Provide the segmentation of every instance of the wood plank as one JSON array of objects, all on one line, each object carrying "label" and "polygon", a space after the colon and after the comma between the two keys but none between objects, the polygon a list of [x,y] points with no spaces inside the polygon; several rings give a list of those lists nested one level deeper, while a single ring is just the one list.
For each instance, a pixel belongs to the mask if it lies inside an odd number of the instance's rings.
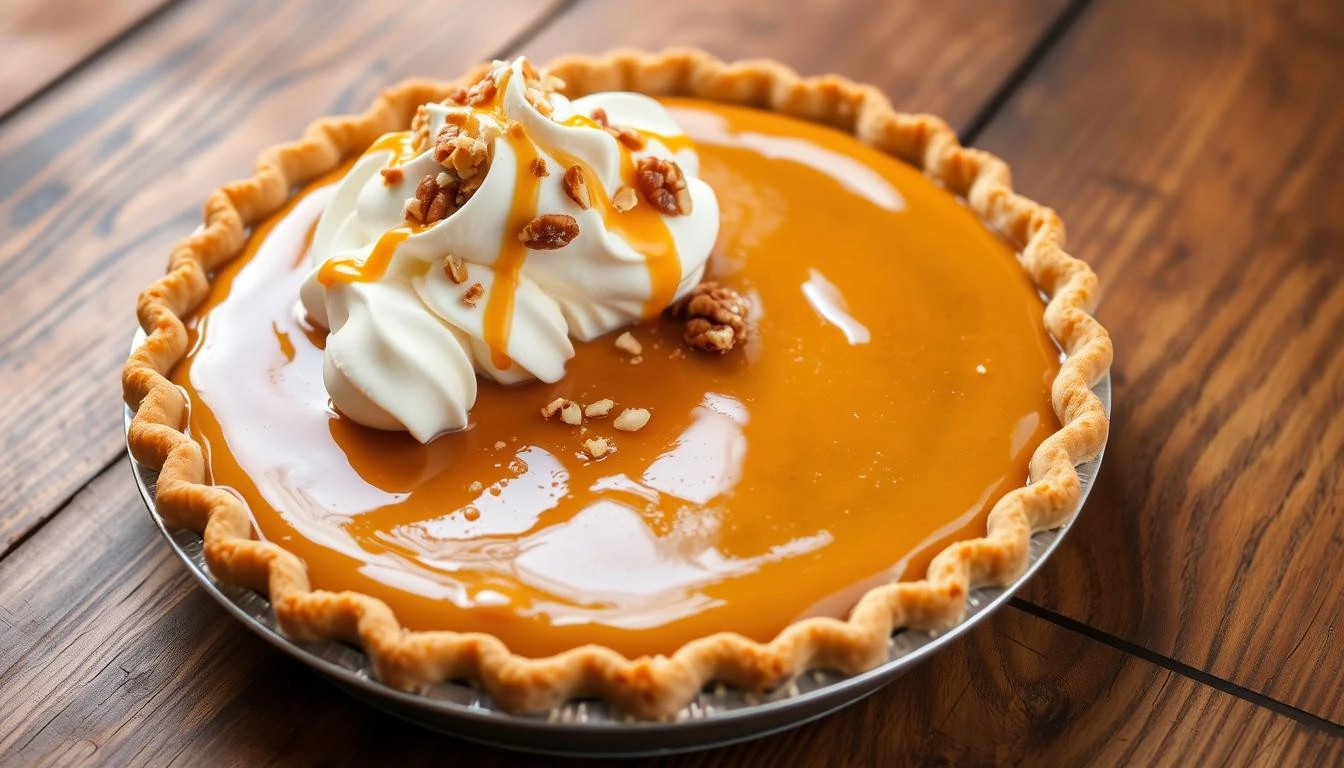
[{"label": "wood plank", "polygon": [[101,0],[10,0],[0,7],[0,50],[5,51],[7,65],[0,69],[0,114],[5,114],[49,83],[80,63],[162,5],[166,0],[123,0],[116,2]]},{"label": "wood plank", "polygon": [[0,137],[0,320],[0,438],[6,457],[0,468],[0,555],[121,451],[119,370],[134,327],[134,296],[163,270],[170,244],[196,227],[205,195],[222,182],[249,174],[256,153],[265,146],[297,136],[317,116],[363,109],[385,85],[412,74],[453,76],[477,61],[491,57],[554,4],[504,0],[487,5],[461,0],[437,7],[434,16],[473,32],[446,46],[443,34],[425,34],[425,9],[412,3],[343,4],[312,0],[281,5],[193,1],[173,9],[98,64],[7,123]]},{"label": "wood plank", "polygon": [[1074,251],[1097,266],[1105,290],[1099,315],[1116,339],[1115,420],[1099,487],[1068,545],[1034,583],[1029,598],[1070,617],[1330,720],[1344,723],[1344,641],[1339,628],[1344,602],[1337,576],[1344,549],[1344,294],[1344,5],[1330,0],[1300,0],[1285,3],[1098,0],[979,141],[1010,160],[1023,191],[1057,207],[1069,227]]},{"label": "wood plank", "polygon": [[601,52],[618,46],[655,50],[670,46],[697,46],[726,59],[762,57],[782,59],[803,74],[837,73],[881,87],[901,110],[940,114],[955,127],[965,127],[1065,6],[1065,0],[1012,0],[988,4],[971,0],[947,0],[931,11],[928,4],[914,0],[862,0],[840,4],[825,0],[797,0],[785,8],[771,3],[730,3],[719,0],[638,0],[616,4],[583,0],[545,28],[523,51],[540,60],[571,52]]},{"label": "wood plank", "polygon": [[[362,764],[513,765],[517,755],[430,734],[361,705],[250,633],[210,600],[176,561],[143,510],[122,464],[109,469],[76,497],[69,508],[0,565],[0,718],[0,753],[19,764],[75,759],[104,764]],[[1093,641],[1010,607],[949,650],[844,714],[768,739],[724,749],[655,761],[653,765],[802,765],[993,764],[1096,765],[1173,763],[1196,755],[1207,764],[1333,764],[1344,758],[1344,731],[1296,721]]]}]

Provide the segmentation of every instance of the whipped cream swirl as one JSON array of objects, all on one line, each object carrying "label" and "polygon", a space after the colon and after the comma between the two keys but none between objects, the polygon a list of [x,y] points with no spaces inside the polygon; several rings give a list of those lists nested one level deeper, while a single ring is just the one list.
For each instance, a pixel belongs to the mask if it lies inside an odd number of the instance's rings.
[{"label": "whipped cream swirl", "polygon": [[[324,354],[324,383],[335,407],[354,421],[378,429],[405,430],[421,442],[466,427],[477,389],[477,374],[502,383],[560,380],[574,351],[570,338],[587,341],[659,311],[698,284],[718,231],[719,211],[713,190],[698,179],[698,157],[679,126],[656,100],[634,93],[598,93],[572,101],[543,87],[547,79],[520,59],[491,70],[495,94],[473,107],[431,102],[423,112],[431,138],[449,121],[470,124],[489,145],[489,166],[477,191],[449,216],[426,226],[407,223],[405,209],[423,179],[443,172],[432,145],[413,155],[411,140],[381,140],[351,167],[317,225],[310,250],[312,269],[300,295],[310,320],[330,330]],[[673,160],[684,175],[691,204],[687,215],[663,215],[641,196],[634,210],[616,210],[610,202],[625,187],[635,188],[638,162],[647,157]],[[528,250],[518,238],[521,224],[546,213],[573,216],[578,236],[554,250]],[[566,191],[565,172],[577,164],[584,172],[591,204],[583,207]],[[596,113],[639,137],[624,143],[588,117]],[[444,266],[450,255],[462,260],[468,277],[459,284]],[[545,163],[545,176],[533,172],[535,157]],[[383,175],[390,164],[402,172]]]}]

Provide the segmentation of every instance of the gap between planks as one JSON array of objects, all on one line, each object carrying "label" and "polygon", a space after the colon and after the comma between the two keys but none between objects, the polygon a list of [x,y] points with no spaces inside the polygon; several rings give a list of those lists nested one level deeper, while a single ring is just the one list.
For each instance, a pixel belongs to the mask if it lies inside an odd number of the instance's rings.
[{"label": "gap between planks", "polygon": [[85,56],[57,73],[50,79],[17,101],[12,106],[0,113],[0,129],[12,118],[85,70],[92,64],[151,25],[167,13],[187,0],[163,0],[165,1],[133,21],[125,28],[88,52]]},{"label": "gap between planks", "polygon": [[1166,656],[1084,623],[1055,612],[1018,597],[1009,599],[1009,605],[1066,630],[1166,669],[1176,674],[1294,720],[1304,726],[1337,738],[1344,738],[1344,724],[1337,723]]}]

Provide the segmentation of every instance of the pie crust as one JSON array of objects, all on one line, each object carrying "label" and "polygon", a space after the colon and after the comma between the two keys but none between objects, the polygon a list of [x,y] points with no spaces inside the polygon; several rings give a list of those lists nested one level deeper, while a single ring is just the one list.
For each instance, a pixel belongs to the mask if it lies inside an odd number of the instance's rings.
[{"label": "pie crust", "polygon": [[518,656],[490,634],[405,630],[385,603],[361,593],[312,590],[302,560],[274,543],[256,540],[245,504],[228,490],[210,485],[202,448],[184,432],[189,403],[165,375],[189,352],[184,318],[211,292],[210,275],[244,249],[250,227],[282,207],[295,189],[360,154],[382,134],[406,127],[419,104],[445,98],[453,88],[477,81],[487,69],[480,66],[458,81],[408,80],[387,90],[361,115],[320,119],[299,140],[261,152],[253,177],[219,188],[206,199],[203,229],[175,245],[165,274],[140,295],[136,312],[148,339],[131,354],[123,370],[124,399],[135,412],[127,440],[136,461],[159,470],[156,507],[167,523],[202,532],[206,563],[217,580],[267,593],[283,632],[298,640],[333,639],[356,643],[368,653],[378,678],[396,688],[415,690],[448,679],[471,679],[508,711],[546,711],[575,696],[601,696],[632,716],[655,719],[671,717],[712,680],[757,692],[775,688],[808,669],[825,668],[853,675],[884,661],[890,636],[898,628],[940,629],[959,622],[972,586],[1009,584],[1025,569],[1031,533],[1059,526],[1073,513],[1082,492],[1075,466],[1095,456],[1105,443],[1109,421],[1091,388],[1106,374],[1113,356],[1109,335],[1091,315],[1097,280],[1089,266],[1063,252],[1064,228],[1055,212],[1013,192],[1008,165],[988,152],[961,147],[954,132],[940,118],[896,112],[878,89],[835,76],[805,78],[771,61],[723,62],[701,51],[671,49],[653,55],[623,49],[600,56],[567,56],[548,67],[566,82],[565,96],[624,89],[654,96],[683,96],[759,108],[835,126],[919,169],[959,197],[1018,251],[1021,264],[1048,299],[1043,323],[1067,354],[1051,390],[1052,404],[1062,427],[1038,446],[1029,464],[1032,483],[1008,493],[991,509],[984,537],[951,544],[934,558],[924,580],[889,583],[865,593],[845,620],[813,617],[790,625],[766,644],[724,632],[689,642],[671,655],[631,659],[595,644],[538,659]]}]

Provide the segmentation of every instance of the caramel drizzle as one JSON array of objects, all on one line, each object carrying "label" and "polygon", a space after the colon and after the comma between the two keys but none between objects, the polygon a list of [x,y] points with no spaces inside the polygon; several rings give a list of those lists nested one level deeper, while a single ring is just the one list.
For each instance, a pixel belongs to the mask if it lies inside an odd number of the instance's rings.
[{"label": "caramel drizzle", "polygon": [[[483,336],[492,353],[492,363],[501,370],[512,365],[508,351],[517,292],[528,250],[516,236],[537,214],[541,179],[530,171],[531,162],[540,156],[535,144],[525,135],[506,132],[501,137],[508,142],[516,157],[515,192],[500,240],[494,281],[484,307]],[[681,280],[681,264],[673,237],[662,214],[645,204],[626,212],[618,212],[591,167],[576,158],[556,150],[551,153],[566,167],[578,164],[594,182],[589,185],[591,206],[601,213],[605,227],[620,236],[644,257],[650,280],[650,296],[641,310],[644,318],[655,316],[673,300]],[[318,279],[322,286],[379,280],[385,275],[400,243],[428,227],[401,225],[382,233],[366,259],[347,257],[329,259],[319,268]],[[402,165],[414,155],[412,131],[401,131],[383,135],[364,152],[392,151],[388,166]],[[502,103],[513,73],[506,70],[489,102],[478,105],[477,110],[492,112],[501,124],[507,124]],[[657,140],[673,152],[695,147],[689,136],[669,136],[636,129],[647,140]],[[620,174],[623,184],[635,187],[635,166],[630,149],[617,141],[620,157]],[[561,124],[603,130],[596,122],[586,115],[574,115]]]}]

